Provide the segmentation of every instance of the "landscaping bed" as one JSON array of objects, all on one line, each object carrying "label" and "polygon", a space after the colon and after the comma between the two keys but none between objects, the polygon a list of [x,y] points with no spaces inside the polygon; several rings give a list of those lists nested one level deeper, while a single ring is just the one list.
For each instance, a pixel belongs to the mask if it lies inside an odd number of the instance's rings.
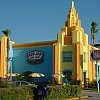
[{"label": "landscaping bed", "polygon": [[33,95],[32,91],[33,87],[32,88],[28,87],[10,87],[8,88],[0,88],[0,100],[33,100]]},{"label": "landscaping bed", "polygon": [[58,100],[58,97],[60,99],[64,99],[78,96],[79,93],[80,95],[81,89],[79,86],[73,85],[63,85],[65,86],[61,85],[57,85],[55,86],[51,86],[50,88],[50,92],[48,96],[48,99],[51,100],[52,100],[53,97],[55,100]]},{"label": "landscaping bed", "polygon": [[[37,88],[35,87],[30,87],[26,86],[28,87],[24,86],[21,86],[17,87],[12,87],[4,88],[0,88],[0,100],[34,100],[34,93],[33,91]],[[81,89],[79,86],[73,85],[63,85],[65,86],[61,85],[51,85],[53,86],[48,86],[49,91],[48,96],[48,100],[56,100],[60,99],[58,100],[63,100],[67,98],[75,97],[80,93]]]}]

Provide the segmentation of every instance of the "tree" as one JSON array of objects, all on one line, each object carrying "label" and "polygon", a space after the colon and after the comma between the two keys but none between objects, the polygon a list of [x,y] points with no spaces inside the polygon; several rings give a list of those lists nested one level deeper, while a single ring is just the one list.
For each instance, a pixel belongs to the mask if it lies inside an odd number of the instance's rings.
[{"label": "tree", "polygon": [[7,29],[2,31],[3,33],[7,38],[7,53],[9,57],[9,44],[10,38],[11,30]]},{"label": "tree", "polygon": [[5,36],[9,37],[11,33],[11,30],[7,29],[2,31],[4,35],[7,35]]},{"label": "tree", "polygon": [[[92,40],[92,45],[94,47],[94,39],[95,39],[95,37],[94,34],[98,32],[99,29],[97,29],[98,24],[96,22],[93,22],[91,23],[91,40]],[[99,79],[97,78],[98,77],[98,70],[96,70],[97,75],[96,75],[96,79]],[[96,69],[98,69],[98,66],[96,66]],[[92,66],[93,66],[93,61],[92,61]],[[97,80],[97,84],[98,84],[98,80]],[[97,61],[96,61],[96,64],[97,64]],[[93,48],[92,48],[93,51]],[[92,56],[93,56],[93,53]],[[94,68],[92,67],[92,68]],[[92,69],[93,70],[93,69]],[[97,86],[98,86],[98,85]]]},{"label": "tree", "polygon": [[20,79],[27,81],[31,81],[31,77],[29,75],[33,73],[34,72],[29,71],[25,71],[27,72],[23,72],[20,76]]},{"label": "tree", "polygon": [[98,24],[96,22],[92,22],[91,25],[91,38],[92,46],[94,46],[94,41],[95,37],[94,34],[98,32],[99,29],[97,29]]}]

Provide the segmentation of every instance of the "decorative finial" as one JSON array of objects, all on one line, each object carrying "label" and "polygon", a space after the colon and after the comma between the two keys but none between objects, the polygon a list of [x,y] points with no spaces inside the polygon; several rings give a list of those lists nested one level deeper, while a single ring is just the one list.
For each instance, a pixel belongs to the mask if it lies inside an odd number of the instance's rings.
[{"label": "decorative finial", "polygon": [[72,1],[71,4],[71,8],[74,8],[74,1]]}]

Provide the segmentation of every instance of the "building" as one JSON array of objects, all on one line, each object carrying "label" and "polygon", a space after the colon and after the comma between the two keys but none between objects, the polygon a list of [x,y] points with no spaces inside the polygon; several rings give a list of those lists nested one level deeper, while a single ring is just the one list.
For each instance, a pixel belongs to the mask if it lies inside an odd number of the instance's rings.
[{"label": "building", "polygon": [[100,44],[94,44],[94,48],[95,47],[100,49]]},{"label": "building", "polygon": [[81,21],[78,17],[78,14],[74,6],[74,2],[72,2],[71,7],[69,11],[68,17],[66,23],[65,21],[65,26],[61,28],[61,33],[60,31],[57,35],[57,40],[41,42],[30,43],[18,44],[13,43],[15,42],[10,41],[9,58],[9,62],[7,59],[7,37],[3,35],[1,39],[1,58],[0,73],[0,77],[6,78],[8,72],[19,73],[21,74],[22,73],[26,71],[30,71],[38,73],[42,73],[45,75],[44,80],[51,80],[51,81],[60,83],[62,81],[62,77],[61,76],[54,78],[53,75],[57,73],[62,73],[66,75],[70,75],[73,79],[82,81],[81,82],[81,85],[87,84],[86,83],[87,80],[92,81],[96,79],[95,72],[95,62],[92,62],[90,59],[90,54],[91,56],[90,50],[97,49],[99,48],[93,47],[92,46],[88,44],[88,36],[85,32],[84,34],[84,30],[81,25]]},{"label": "building", "polygon": [[[98,80],[100,80],[100,61],[97,63],[98,71],[96,67],[96,73],[98,74],[98,77],[96,77],[96,80],[97,80],[97,78],[98,78]],[[98,48],[100,50],[100,44],[94,44],[94,47]],[[100,58],[99,58],[100,59]],[[97,72],[98,72],[98,73]],[[97,76],[97,75],[96,75]]]}]

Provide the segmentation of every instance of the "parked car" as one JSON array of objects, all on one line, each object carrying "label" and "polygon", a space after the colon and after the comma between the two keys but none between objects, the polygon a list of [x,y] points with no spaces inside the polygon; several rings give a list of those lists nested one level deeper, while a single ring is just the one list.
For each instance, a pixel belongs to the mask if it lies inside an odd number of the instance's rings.
[{"label": "parked car", "polygon": [[12,85],[17,86],[32,86],[32,84],[26,81],[14,81],[13,80]]}]

